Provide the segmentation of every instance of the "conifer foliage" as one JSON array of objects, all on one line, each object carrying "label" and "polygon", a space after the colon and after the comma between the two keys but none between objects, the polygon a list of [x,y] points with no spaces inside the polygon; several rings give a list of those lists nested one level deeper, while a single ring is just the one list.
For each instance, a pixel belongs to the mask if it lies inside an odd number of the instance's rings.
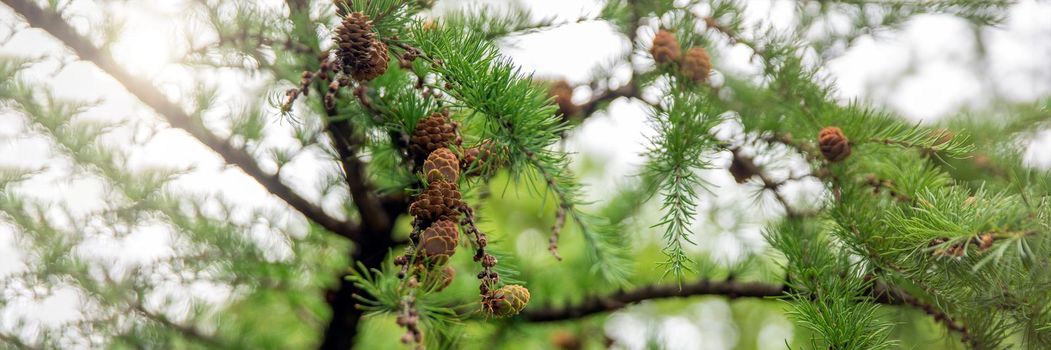
[{"label": "conifer foliage", "polygon": [[[16,30],[41,29],[69,50],[59,62],[82,59],[110,77],[151,113],[112,123],[91,118],[100,105],[57,95],[49,58],[0,56],[0,117],[16,116],[19,134],[49,147],[57,165],[0,165],[0,234],[12,233],[23,269],[0,277],[0,313],[62,293],[77,295],[76,315],[56,325],[0,319],[0,341],[4,348],[253,348],[572,349],[634,346],[608,315],[619,312],[633,320],[679,315],[703,297],[729,303],[731,316],[714,322],[736,323],[740,348],[759,348],[764,319],[790,319],[793,336],[772,343],[810,349],[970,348],[1051,348],[1051,174],[1024,164],[1018,142],[1051,125],[1051,99],[987,111],[1002,121],[960,116],[935,125],[916,124],[870,104],[839,100],[824,64],[864,35],[892,31],[923,13],[953,16],[979,29],[1001,23],[1009,2],[957,0],[800,2],[788,25],[745,19],[751,1],[602,1],[602,10],[578,22],[604,22],[631,45],[583,82],[533,77],[500,51],[509,39],[576,23],[537,18],[519,7],[448,10],[424,0],[288,0],[278,5],[246,0],[186,2],[188,25],[216,41],[190,44],[177,66],[189,73],[190,87],[178,95],[130,71],[113,57],[109,23],[84,23],[60,1],[0,0],[20,18]],[[641,167],[611,188],[584,187],[599,162],[573,155],[568,142],[590,118],[606,118],[612,103],[639,105],[650,128]],[[154,130],[178,129],[268,193],[276,208],[187,190],[181,182],[196,170],[142,165],[138,159]],[[98,253],[100,244],[160,231],[168,233],[164,255],[133,263]],[[100,203],[82,208],[30,190],[47,179],[66,177],[99,184]],[[737,262],[716,260],[712,228],[737,232],[749,225],[762,227],[762,241]],[[235,100],[210,77],[221,73],[263,82],[256,91],[245,86]],[[727,188],[748,193],[754,200],[736,207],[720,208],[721,175]],[[754,71],[728,69],[743,48]],[[306,189],[297,174],[318,175],[317,189]],[[107,5],[86,5],[94,18],[106,18]],[[826,30],[830,23],[849,23],[849,30]]]}]

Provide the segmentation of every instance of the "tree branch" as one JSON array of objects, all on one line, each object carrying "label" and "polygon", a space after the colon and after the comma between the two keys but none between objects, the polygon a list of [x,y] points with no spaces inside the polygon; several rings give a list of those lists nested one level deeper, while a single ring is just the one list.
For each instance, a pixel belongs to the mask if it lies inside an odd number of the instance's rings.
[{"label": "tree branch", "polygon": [[[785,179],[779,181],[775,180],[766,173],[763,168],[754,163],[754,159],[743,154],[740,147],[730,147],[725,149],[731,153],[732,157],[732,162],[728,170],[738,183],[743,183],[753,177],[757,177],[762,182],[763,190],[768,190],[772,192],[776,201],[782,206],[785,211],[785,215],[790,218],[796,217],[813,216],[817,214],[816,212],[802,212],[792,206],[786,197],[780,191],[788,181],[797,180],[803,178],[791,176]],[[808,173],[807,176],[817,176]]]},{"label": "tree branch", "polygon": [[126,88],[131,94],[163,116],[170,125],[185,131],[218,154],[228,163],[237,166],[254,179],[272,194],[280,198],[290,206],[321,226],[332,232],[352,239],[359,235],[359,228],[354,224],[334,218],[325,213],[321,207],[310,202],[281,182],[279,175],[265,173],[253,157],[243,149],[235,147],[226,140],[212,133],[203,126],[195,122],[181,107],[170,101],[158,90],[147,81],[133,76],[127,72],[106,52],[93,45],[89,39],[77,33],[59,14],[45,10],[29,0],[0,0],[26,19],[29,25],[44,30],[70,48],[82,59],[92,62]]},{"label": "tree branch", "polygon": [[348,120],[341,122],[331,122],[328,127],[336,150],[340,157],[340,161],[351,196],[364,224],[374,230],[385,231],[391,223],[378,198],[373,193],[365,178],[365,167],[356,154],[357,143],[353,141],[353,129]]},{"label": "tree branch", "polygon": [[744,297],[775,297],[784,295],[785,289],[780,285],[756,282],[716,281],[701,280],[693,283],[680,286],[676,284],[662,285],[650,285],[628,292],[621,291],[611,295],[599,297],[592,296],[585,299],[580,303],[559,308],[528,309],[522,312],[521,317],[530,322],[545,322],[569,320],[584,317],[589,315],[617,310],[625,307],[631,304],[653,299],[678,298],[702,295],[718,295],[727,297],[732,299]]},{"label": "tree branch", "polygon": [[951,318],[949,315],[933,306],[897,288],[892,287],[881,281],[877,281],[872,288],[873,297],[875,302],[885,304],[909,306],[924,311],[936,321],[942,323],[947,329],[957,332],[961,334],[961,338],[966,344],[971,338],[968,329],[961,323]]},{"label": "tree branch", "polygon": [[[572,320],[596,314],[618,310],[632,304],[648,300],[691,297],[704,295],[723,296],[730,299],[745,298],[767,298],[783,296],[791,292],[787,286],[757,282],[719,281],[702,280],[680,286],[676,284],[660,285],[650,285],[628,292],[621,291],[607,296],[590,296],[579,303],[560,307],[549,307],[524,310],[519,316],[529,322],[547,322]],[[969,338],[968,329],[961,323],[953,319],[946,313],[912,295],[879,281],[875,281],[869,292],[873,302],[880,304],[912,307],[923,311],[952,331],[960,333],[963,341],[967,342]]]},{"label": "tree branch", "polygon": [[591,98],[591,99],[580,106],[580,115],[583,117],[587,117],[594,113],[602,104],[607,103],[619,98],[624,97],[632,98],[632,97],[641,99],[638,93],[635,81],[634,80],[617,88],[616,89],[608,90]]}]

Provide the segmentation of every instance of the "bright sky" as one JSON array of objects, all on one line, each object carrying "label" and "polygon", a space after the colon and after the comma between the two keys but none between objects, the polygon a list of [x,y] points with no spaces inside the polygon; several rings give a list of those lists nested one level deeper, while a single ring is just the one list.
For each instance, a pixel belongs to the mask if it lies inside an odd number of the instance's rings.
[{"label": "bright sky", "polygon": [[[825,72],[837,81],[842,100],[862,99],[891,108],[912,119],[930,121],[953,113],[964,107],[984,107],[993,95],[1020,102],[1051,95],[1051,3],[1027,0],[1014,7],[1004,26],[981,32],[989,50],[988,61],[982,62],[973,54],[974,35],[961,20],[940,16],[923,16],[907,24],[902,32],[884,33],[877,38],[863,38],[845,54],[829,62]],[[174,100],[191,98],[193,77],[216,83],[227,91],[260,92],[262,82],[227,73],[208,77],[171,64],[189,45],[169,38],[193,29],[180,25],[182,1],[144,2],[111,2],[113,18],[126,20],[120,41],[112,49],[131,72],[151,77]],[[38,30],[25,30],[7,7],[0,6],[0,38],[11,37],[0,45],[0,55],[50,56],[51,60],[32,69],[26,78],[50,80],[56,95],[89,100],[105,98],[102,105],[86,113],[85,117],[107,120],[143,121],[142,125],[117,132],[117,136],[141,135],[160,125],[153,113],[88,63],[71,61],[53,39]],[[593,68],[629,47],[605,23],[589,21],[507,40],[505,52],[538,77],[585,82]],[[140,167],[163,165],[195,168],[176,185],[196,193],[224,193],[244,203],[280,209],[280,204],[238,170],[223,167],[218,158],[181,131],[161,130],[148,144],[133,149],[133,163]],[[0,111],[0,165],[48,166],[52,169],[19,189],[37,198],[68,203],[81,212],[104,205],[104,190],[97,181],[79,175],[70,181],[68,162],[55,160],[44,139],[25,136],[21,118]],[[624,181],[626,175],[636,172],[648,132],[644,110],[637,104],[618,100],[607,115],[589,119],[568,143],[571,149],[606,162],[607,169],[601,177],[586,179],[598,190]],[[648,325],[657,325],[652,334],[667,338],[672,349],[727,349],[734,345],[732,324],[704,320],[723,319],[729,311],[724,301],[703,302],[682,316],[654,320],[640,319],[642,313],[625,313],[613,318],[608,329],[611,334],[627,334],[622,341],[630,348],[640,348]],[[168,254],[166,236],[147,228],[121,241],[99,242],[92,250],[123,259],[138,260]],[[76,294],[62,292],[37,304],[28,304],[0,311],[0,326],[22,317],[51,324],[75,316]],[[321,197],[315,186],[324,174],[339,170],[317,153],[300,158],[285,171],[285,181],[314,201]],[[596,15],[600,7],[592,0],[535,0],[522,2],[533,9],[537,18],[554,16],[565,20]],[[754,247],[749,242],[759,239],[757,225],[742,229],[718,221],[705,223],[742,236],[727,243],[725,234],[707,238],[731,259]],[[21,269],[19,254],[13,243],[13,231],[0,224],[0,276]],[[752,71],[745,51],[737,48],[715,52],[717,70]],[[749,1],[754,18],[769,18],[776,23],[788,21],[780,10],[788,1]],[[1047,151],[1051,145],[1051,132],[1045,132],[1033,141],[1029,160],[1043,167],[1051,166]],[[225,104],[213,113],[217,116],[227,115],[244,107],[237,93],[223,93]],[[87,20],[101,18],[95,5],[76,1],[72,9],[86,14],[75,22],[82,29]],[[287,125],[276,122],[268,127],[268,146],[289,144],[288,136],[281,136]],[[741,191],[729,191],[710,206],[718,209],[740,201]],[[783,319],[763,331],[775,340],[787,337]],[[729,174],[711,171],[711,180],[719,186],[733,187]],[[324,198],[325,207],[332,213],[339,213],[339,198]],[[439,11],[462,5],[440,1]],[[15,33],[6,26],[15,22]],[[577,98],[586,99],[586,88]],[[123,142],[118,136],[111,142]]]}]

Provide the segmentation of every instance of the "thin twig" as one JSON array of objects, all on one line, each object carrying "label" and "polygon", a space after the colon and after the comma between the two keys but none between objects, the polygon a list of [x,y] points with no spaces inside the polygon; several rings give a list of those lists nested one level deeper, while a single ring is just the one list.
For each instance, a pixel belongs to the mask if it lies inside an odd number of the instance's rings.
[{"label": "thin twig", "polygon": [[736,161],[745,167],[743,171],[747,172],[748,177],[757,177],[761,180],[764,190],[768,190],[772,192],[776,201],[784,208],[787,217],[798,217],[811,216],[815,214],[810,212],[801,212],[793,208],[788,199],[782,194],[780,190],[788,181],[797,180],[797,178],[790,177],[781,181],[776,181],[767,174],[762,171],[762,168],[756,165],[750,160],[745,161],[740,153],[740,148],[734,147],[728,149]]},{"label": "thin twig", "polygon": [[622,97],[637,98],[641,100],[634,82],[634,80],[615,89],[608,90],[591,98],[591,99],[580,106],[581,116],[586,117],[594,113],[600,105]]},{"label": "thin twig", "polygon": [[965,325],[955,320],[946,313],[940,310],[934,306],[919,299],[899,289],[891,287],[881,281],[877,281],[873,286],[872,292],[874,296],[874,301],[885,304],[898,304],[908,306],[922,310],[929,315],[936,321],[943,324],[949,330],[960,333],[962,342],[967,343],[971,341],[970,333]]},{"label": "thin twig", "polygon": [[559,202],[556,217],[556,223],[553,227],[549,242],[549,249],[556,259],[561,260],[557,250],[559,234],[564,223],[567,211],[572,210],[573,203],[570,202],[565,193],[563,193],[558,185],[554,176],[540,165],[541,164],[535,153],[522,147],[521,150],[534,165],[544,178],[547,185],[552,192],[554,192]]},{"label": "thin twig", "polygon": [[560,205],[556,213],[555,222],[553,225],[548,249],[555,258],[561,262],[562,258],[558,252],[558,244],[560,233],[565,224],[567,211],[567,207]]}]

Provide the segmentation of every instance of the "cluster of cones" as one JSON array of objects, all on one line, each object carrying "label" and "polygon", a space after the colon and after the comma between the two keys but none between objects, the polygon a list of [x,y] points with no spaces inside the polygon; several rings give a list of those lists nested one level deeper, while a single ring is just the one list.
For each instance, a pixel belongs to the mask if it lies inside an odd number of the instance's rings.
[{"label": "cluster of cones", "polygon": [[422,165],[427,181],[427,186],[416,198],[409,208],[409,213],[415,217],[412,239],[416,244],[410,253],[396,259],[396,264],[411,267],[415,277],[421,277],[422,286],[429,290],[440,291],[450,285],[455,276],[455,269],[446,265],[450,257],[454,254],[460,239],[458,222],[463,204],[457,185],[460,174],[460,166],[458,157],[449,147],[457,146],[462,142],[457,133],[457,126],[449,121],[448,116],[442,113],[436,113],[421,120],[411,138],[410,149],[417,163]]},{"label": "cluster of cones", "polygon": [[666,30],[659,30],[653,40],[650,51],[654,59],[657,64],[665,64],[678,63],[680,72],[685,76],[697,83],[704,83],[708,78],[711,72],[712,64],[710,56],[707,50],[703,47],[692,47],[685,51],[685,55],[681,53],[681,46],[674,34]]},{"label": "cluster of cones", "polygon": [[414,216],[412,240],[415,244],[407,254],[396,259],[396,263],[404,267],[403,271],[413,270],[413,278],[419,278],[422,287],[435,291],[443,290],[454,280],[455,270],[446,264],[459,246],[461,225],[474,238],[477,249],[474,259],[482,264],[484,270],[480,273],[483,310],[494,316],[510,316],[522,311],[529,298],[528,290],[519,285],[506,285],[495,289],[499,282],[499,274],[493,270],[497,262],[496,257],[486,252],[487,237],[474,226],[473,210],[464,203],[457,184],[462,176],[476,176],[489,173],[495,168],[495,148],[492,142],[483,142],[477,146],[464,150],[462,159],[453,149],[458,148],[462,143],[457,124],[450,120],[446,111],[432,114],[418,122],[410,140],[409,149],[426,182],[426,187],[415,199],[409,208],[409,214]]}]

